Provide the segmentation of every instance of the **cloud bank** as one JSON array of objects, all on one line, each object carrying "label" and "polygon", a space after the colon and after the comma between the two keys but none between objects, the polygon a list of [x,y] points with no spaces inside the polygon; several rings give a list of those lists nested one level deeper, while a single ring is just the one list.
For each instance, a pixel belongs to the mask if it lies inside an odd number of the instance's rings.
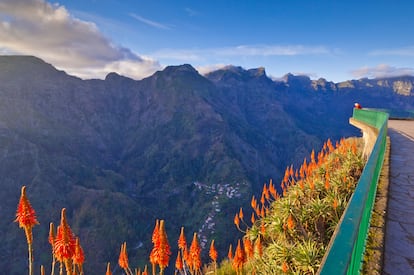
[{"label": "cloud bank", "polygon": [[413,57],[414,55],[414,46],[410,46],[412,47],[408,47],[389,49],[383,49],[375,50],[369,53],[370,55],[375,56],[385,56],[383,55],[390,56],[400,56]]},{"label": "cloud bank", "polygon": [[240,56],[245,57],[255,57],[259,56],[263,57],[278,56],[287,56],[310,55],[321,55],[334,54],[331,50],[323,46],[314,46],[292,45],[283,46],[279,45],[238,45],[240,46],[215,48],[197,49],[163,49],[153,53],[150,55],[159,58],[166,58],[184,61],[201,61],[211,57],[236,57]]},{"label": "cloud bank", "polygon": [[410,75],[414,75],[414,68],[399,68],[395,67],[385,64],[380,64],[374,67],[363,67],[352,71],[351,73],[354,77],[359,78],[365,78],[363,77],[370,78],[393,77],[399,76]]},{"label": "cloud bank", "polygon": [[1,0],[0,5],[0,53],[34,55],[43,59],[60,69],[83,78],[103,78],[108,73],[114,71],[136,79],[140,79],[149,75],[162,67],[157,62],[147,57],[140,56],[126,48],[115,45],[98,30],[95,24],[77,19],[70,15],[63,5],[55,4],[50,4],[42,0]]}]

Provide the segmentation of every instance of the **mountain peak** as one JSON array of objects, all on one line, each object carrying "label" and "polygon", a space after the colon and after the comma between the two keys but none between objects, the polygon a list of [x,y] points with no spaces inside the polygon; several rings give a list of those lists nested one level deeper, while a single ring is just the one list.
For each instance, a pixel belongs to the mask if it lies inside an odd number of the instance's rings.
[{"label": "mountain peak", "polygon": [[67,74],[65,72],[58,70],[53,66],[51,64],[47,63],[41,59],[34,56],[25,56],[10,55],[6,56],[0,56],[0,78],[11,78],[15,79],[17,75],[18,76],[27,80],[33,80],[35,79],[40,80],[44,80],[49,79],[54,76],[64,76]]},{"label": "mountain peak", "polygon": [[194,73],[199,74],[198,72],[192,65],[188,64],[184,64],[180,65],[168,66],[163,70],[163,72],[168,73]]},{"label": "mountain peak", "polygon": [[257,68],[249,69],[248,71],[251,76],[260,77],[266,76],[265,68],[264,67],[261,67]]}]

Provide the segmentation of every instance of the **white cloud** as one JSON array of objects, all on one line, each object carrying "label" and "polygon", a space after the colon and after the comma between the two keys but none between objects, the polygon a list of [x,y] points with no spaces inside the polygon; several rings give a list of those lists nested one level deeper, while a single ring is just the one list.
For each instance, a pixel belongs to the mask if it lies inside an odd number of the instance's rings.
[{"label": "white cloud", "polygon": [[203,75],[208,74],[208,73],[216,70],[221,69],[227,66],[228,65],[222,64],[210,64],[212,65],[201,66],[197,66],[196,68],[199,73]]},{"label": "white cloud", "polygon": [[253,57],[257,56],[261,57],[280,56],[316,55],[322,55],[333,54],[335,53],[323,46],[314,46],[292,45],[288,46],[274,45],[239,45],[241,46],[216,48],[196,49],[163,49],[153,53],[150,55],[158,59],[169,59],[187,62],[192,61],[205,61],[212,57],[220,58],[227,57]]},{"label": "white cloud", "polygon": [[389,49],[383,49],[375,50],[369,53],[370,55],[377,56],[391,55],[392,56],[407,56],[411,57],[414,56],[414,46],[410,47],[408,47]]},{"label": "white cloud", "polygon": [[352,71],[351,73],[354,77],[359,78],[372,78],[391,77],[407,75],[414,75],[414,68],[399,68],[395,67],[385,64],[380,64],[375,67],[363,67]]},{"label": "white cloud", "polygon": [[308,55],[312,55],[329,54],[330,52],[328,49],[322,46],[314,46],[314,47],[299,45],[290,45],[286,46],[276,45],[257,45],[259,46],[251,45],[239,45],[241,46],[218,49],[216,52],[217,55],[232,56],[285,56]]},{"label": "white cloud", "polygon": [[1,51],[14,54],[34,55],[43,59],[61,69],[84,78],[102,78],[113,69],[117,68],[119,72],[128,72],[127,76],[140,79],[160,68],[159,62],[139,56],[128,49],[115,45],[99,31],[94,23],[83,21],[71,16],[64,6],[57,4],[50,4],[42,0],[1,0],[0,5],[0,47]]},{"label": "white cloud", "polygon": [[148,19],[136,14],[132,13],[128,14],[133,18],[143,23],[152,27],[153,27],[160,29],[164,29],[166,30],[171,29],[168,26],[158,22]]},{"label": "white cloud", "polygon": [[200,13],[195,10],[190,8],[185,8],[185,12],[189,15],[187,16],[193,17],[198,15]]}]

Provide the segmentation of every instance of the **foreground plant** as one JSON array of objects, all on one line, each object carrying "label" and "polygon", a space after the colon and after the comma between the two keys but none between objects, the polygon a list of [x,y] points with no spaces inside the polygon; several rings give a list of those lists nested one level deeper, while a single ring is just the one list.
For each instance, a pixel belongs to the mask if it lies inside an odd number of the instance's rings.
[{"label": "foreground plant", "polygon": [[260,199],[252,198],[251,205],[253,210],[250,227],[244,219],[245,213],[241,210],[235,215],[234,222],[237,228],[244,233],[243,243],[245,256],[243,255],[240,242],[238,243],[235,254],[228,257],[236,273],[259,274],[316,274],[330,239],[351,196],[364,166],[361,150],[361,145],[358,139],[343,139],[334,146],[329,139],[318,154],[312,151],[309,162],[306,158],[299,169],[294,169],[293,165],[287,167],[285,174],[280,186],[282,195],[278,194],[272,181],[264,185]]},{"label": "foreground plant", "polygon": [[26,186],[21,187],[21,194],[16,213],[16,217],[15,222],[19,222],[19,227],[24,229],[25,234],[28,247],[29,274],[29,275],[33,275],[33,236],[32,229],[35,225],[40,223],[37,220],[35,211],[31,205],[26,195]]}]

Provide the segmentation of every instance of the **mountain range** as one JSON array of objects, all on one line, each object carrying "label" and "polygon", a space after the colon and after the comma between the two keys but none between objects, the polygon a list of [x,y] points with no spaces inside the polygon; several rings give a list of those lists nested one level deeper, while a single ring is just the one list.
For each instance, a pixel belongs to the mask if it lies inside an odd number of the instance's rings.
[{"label": "mountain range", "polygon": [[248,208],[250,199],[270,178],[279,183],[287,165],[300,163],[314,149],[318,150],[325,140],[359,135],[358,130],[347,124],[355,101],[364,107],[398,109],[414,109],[414,76],[373,79],[364,79],[335,83],[322,79],[312,80],[308,77],[289,74],[278,80],[269,79],[264,68],[250,69],[228,66],[201,76],[191,65],[169,66],[147,78],[138,81],[113,73],[108,74],[104,80],[83,80],[60,71],[38,58],[29,56],[0,56],[0,217],[0,270],[7,270],[9,274],[23,274],[27,263],[24,235],[13,222],[21,186],[26,184],[28,196],[37,213],[41,225],[34,227],[35,264],[49,265],[51,258],[47,238],[50,222],[58,223],[60,211],[65,206],[73,231],[79,236],[86,255],[85,274],[104,274],[106,262],[111,261],[115,267],[121,243],[127,240],[131,262],[135,265],[147,263],[151,244],[151,235],[156,219],[165,219],[171,246],[175,247],[181,225],[191,237],[192,232],[198,232],[203,247],[214,237],[219,252],[223,258],[229,244],[238,238],[237,230],[232,223],[234,214],[242,206]]}]

